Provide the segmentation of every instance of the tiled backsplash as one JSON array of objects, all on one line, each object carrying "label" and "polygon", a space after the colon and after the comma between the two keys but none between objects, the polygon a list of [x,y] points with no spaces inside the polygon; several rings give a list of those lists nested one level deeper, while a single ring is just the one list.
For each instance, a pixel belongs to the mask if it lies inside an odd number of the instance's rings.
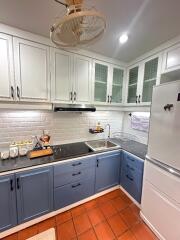
[{"label": "tiled backsplash", "polygon": [[10,110],[0,110],[0,146],[8,144],[13,141],[28,140],[35,135],[39,136],[42,135],[43,129],[48,130],[52,138],[51,142],[54,144],[71,142],[76,141],[80,141],[90,139],[94,139],[107,137],[107,130],[101,134],[93,135],[89,133],[89,129],[95,126],[99,120],[103,128],[107,123],[111,123],[111,132],[120,131],[122,130],[123,112],[107,111],[98,111],[94,113],[89,112],[83,113],[65,113],[61,112],[57,113],[54,113],[50,111],[32,111]]}]

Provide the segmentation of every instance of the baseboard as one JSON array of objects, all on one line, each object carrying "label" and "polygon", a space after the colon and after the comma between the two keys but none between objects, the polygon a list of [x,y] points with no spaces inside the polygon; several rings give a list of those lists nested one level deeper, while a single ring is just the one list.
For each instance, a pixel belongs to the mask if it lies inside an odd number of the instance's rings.
[{"label": "baseboard", "polygon": [[142,219],[154,233],[160,240],[168,240],[164,238],[156,229],[148,220],[143,214],[141,210],[140,215]]},{"label": "baseboard", "polygon": [[69,205],[68,206],[52,212],[37,218],[27,222],[14,227],[1,233],[0,234],[0,239],[1,239],[15,233],[20,231],[31,226],[40,222],[48,219],[49,218],[53,217],[61,213],[71,209],[89,201],[106,194],[110,192],[120,188],[120,186],[118,185],[116,186],[111,188],[103,191],[99,193],[93,195],[87,198],[73,204]]},{"label": "baseboard", "polygon": [[127,192],[121,185],[120,188],[131,200],[132,200],[135,205],[137,205],[137,207],[141,209],[141,205]]}]

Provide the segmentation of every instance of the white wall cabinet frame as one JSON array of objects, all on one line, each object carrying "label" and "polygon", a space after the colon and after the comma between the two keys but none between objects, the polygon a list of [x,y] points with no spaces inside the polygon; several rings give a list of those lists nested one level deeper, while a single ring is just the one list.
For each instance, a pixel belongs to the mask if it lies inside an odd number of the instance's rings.
[{"label": "white wall cabinet frame", "polygon": [[14,37],[13,40],[14,54],[15,74],[16,92],[16,96],[17,100],[21,101],[36,102],[50,102],[50,74],[49,63],[50,65],[49,59],[50,55],[49,52],[49,47],[45,45],[26,40],[19,38]]},{"label": "white wall cabinet frame", "polygon": [[14,73],[13,56],[12,40],[12,36],[6,34],[0,33],[0,100],[5,101],[12,101],[16,100],[16,94],[14,77]]}]

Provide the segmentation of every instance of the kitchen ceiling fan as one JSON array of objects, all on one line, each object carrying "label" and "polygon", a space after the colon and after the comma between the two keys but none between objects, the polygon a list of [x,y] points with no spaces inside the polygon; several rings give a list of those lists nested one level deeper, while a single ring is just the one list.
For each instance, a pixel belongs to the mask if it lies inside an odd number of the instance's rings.
[{"label": "kitchen ceiling fan", "polygon": [[53,43],[60,47],[75,47],[75,46],[87,44],[99,39],[103,34],[105,30],[106,26],[106,21],[104,15],[99,12],[93,8],[88,8],[83,5],[84,0],[65,0],[65,3],[57,0],[54,1],[58,2],[66,7],[66,13],[62,17],[58,18],[51,28],[50,33],[50,37]]}]

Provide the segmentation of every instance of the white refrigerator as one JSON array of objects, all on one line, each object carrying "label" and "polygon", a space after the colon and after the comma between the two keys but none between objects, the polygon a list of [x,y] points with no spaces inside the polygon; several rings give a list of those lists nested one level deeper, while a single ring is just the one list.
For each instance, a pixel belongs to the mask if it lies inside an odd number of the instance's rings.
[{"label": "white refrigerator", "polygon": [[141,215],[144,220],[160,239],[165,240],[180,240],[180,81],[176,81],[174,82],[165,84],[154,87],[153,92],[152,104],[151,108],[150,127],[148,143],[148,152],[146,157],[143,182],[142,204],[141,209]]}]

